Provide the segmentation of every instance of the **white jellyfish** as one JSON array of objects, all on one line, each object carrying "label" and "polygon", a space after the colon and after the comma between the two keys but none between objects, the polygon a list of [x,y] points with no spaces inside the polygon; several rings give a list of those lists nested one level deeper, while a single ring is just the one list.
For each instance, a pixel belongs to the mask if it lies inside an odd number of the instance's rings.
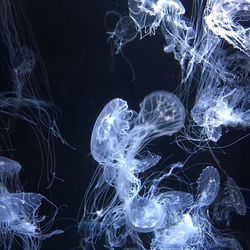
[{"label": "white jellyfish", "polygon": [[207,166],[202,172],[198,180],[198,195],[197,200],[196,202],[198,207],[208,206],[214,202],[217,197],[218,193],[220,189],[220,178],[217,169],[212,166]]},{"label": "white jellyfish", "polygon": [[250,16],[250,0],[217,0],[215,1],[208,1],[207,7],[209,11],[205,17],[205,21],[208,27],[212,32],[218,36],[223,38],[229,43],[250,57],[250,28],[249,24]]},{"label": "white jellyfish", "polygon": [[[22,249],[26,249],[28,250],[40,248],[41,241],[54,235],[62,233],[62,230],[56,230],[49,232],[54,219],[57,213],[57,207],[43,196],[41,194],[20,192],[21,186],[18,179],[19,172],[21,169],[21,165],[17,162],[4,157],[0,157],[0,229],[0,245],[1,249],[11,249],[15,241],[22,245]],[[39,213],[39,209],[43,203],[48,203],[54,210],[52,217],[48,219],[46,215],[42,216]]]},{"label": "white jellyfish", "polygon": [[147,34],[154,35],[156,30],[160,25],[162,21],[169,13],[170,12],[176,12],[180,15],[185,13],[185,9],[181,2],[178,0],[144,0],[129,0],[128,3],[130,17],[132,18],[137,26],[137,27],[143,37],[143,33]]},{"label": "white jellyfish", "polygon": [[[79,224],[79,230],[83,235],[84,241],[82,246],[92,246],[94,249],[94,241],[103,234],[105,235],[106,244],[110,247],[121,247],[125,245],[128,238],[130,238],[135,246],[140,246],[144,249],[138,234],[153,232],[166,224],[165,211],[166,207],[173,206],[179,211],[183,209],[181,204],[187,204],[179,198],[178,194],[157,195],[159,183],[164,179],[171,175],[174,169],[182,167],[182,164],[175,164],[171,166],[169,172],[162,175],[161,178],[155,179],[147,194],[143,195],[139,194],[143,185],[138,174],[144,172],[158,163],[160,157],[150,152],[144,153],[140,153],[142,149],[146,146],[148,142],[158,137],[166,135],[172,135],[177,132],[183,127],[185,119],[185,111],[183,105],[175,95],[165,91],[160,91],[152,93],[144,98],[140,105],[140,110],[138,114],[134,111],[128,109],[128,105],[124,100],[116,98],[109,102],[103,109],[96,121],[93,130],[91,140],[91,152],[93,157],[100,165],[85,195],[83,216]],[[121,232],[120,228],[124,228],[124,232]],[[138,215],[139,212],[142,216]]]}]

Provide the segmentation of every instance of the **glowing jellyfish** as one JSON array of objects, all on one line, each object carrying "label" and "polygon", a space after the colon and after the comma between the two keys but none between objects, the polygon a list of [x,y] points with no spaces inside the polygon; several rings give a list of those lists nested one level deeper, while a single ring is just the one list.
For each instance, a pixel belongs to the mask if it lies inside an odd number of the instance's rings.
[{"label": "glowing jellyfish", "polygon": [[138,29],[141,33],[150,34],[155,34],[156,29],[160,26],[161,22],[169,12],[178,12],[178,14],[183,14],[185,13],[185,9],[179,0],[172,0],[168,1],[168,0],[163,1],[159,0],[148,0],[144,1],[140,0],[129,0],[128,3],[130,17],[133,19],[136,24]]},{"label": "glowing jellyfish", "polygon": [[157,202],[152,199],[141,197],[138,196],[130,201],[130,202],[126,204],[126,219],[128,226],[132,229],[137,232],[145,233],[154,231],[159,228],[164,224],[165,217],[166,215],[164,211],[164,206]]},{"label": "glowing jellyfish", "polygon": [[[14,243],[14,240],[21,244],[23,249],[31,250],[32,249],[39,249],[42,240],[63,232],[62,230],[57,230],[50,232],[49,231],[57,212],[56,206],[40,194],[32,193],[25,193],[14,189],[16,188],[20,188],[18,180],[18,174],[21,169],[21,165],[17,162],[1,156],[0,161],[0,237],[0,245],[1,249],[11,249],[11,247]],[[49,219],[45,215],[43,216],[39,215],[39,209],[45,201],[54,209],[54,215]],[[13,183],[17,184],[14,187]]]},{"label": "glowing jellyfish", "polygon": [[130,121],[133,117],[133,112],[129,110],[126,101],[116,98],[111,101],[105,106],[100,114],[97,119],[94,126],[91,138],[91,152],[94,159],[101,164],[108,165],[112,165],[121,158],[123,158],[124,149],[121,143],[123,137],[127,135],[128,131],[130,128]]},{"label": "glowing jellyfish", "polygon": [[246,88],[238,87],[233,88],[227,87],[220,87],[219,84],[216,87],[216,80],[214,83],[210,84],[205,88],[201,90],[203,91],[197,96],[196,102],[191,112],[192,117],[196,124],[200,126],[203,130],[203,132],[207,137],[207,139],[216,142],[218,141],[222,134],[222,126],[239,127],[250,127],[250,120],[249,105],[248,101],[249,97],[249,90],[247,86]]},{"label": "glowing jellyfish", "polygon": [[208,6],[209,12],[207,16],[205,16],[205,20],[207,25],[211,31],[218,36],[223,38],[229,43],[246,54],[246,55],[250,56],[250,29],[249,25],[250,15],[250,0],[221,0],[219,1],[208,1]]},{"label": "glowing jellyfish", "polygon": [[[132,80],[135,80],[135,74],[133,66],[129,60],[126,56],[123,51],[123,47],[128,43],[133,41],[137,36],[138,32],[136,29],[135,23],[133,21],[130,16],[121,16],[118,12],[114,11],[108,11],[106,14],[105,21],[105,25],[108,31],[107,30],[108,37],[108,41],[110,45],[111,50],[110,59],[110,68],[113,73],[115,66],[114,54],[115,55],[116,55],[120,54],[129,66],[132,72]],[[111,19],[111,17],[115,18],[115,25],[111,25],[109,19]]]},{"label": "glowing jellyfish", "polygon": [[10,189],[14,191],[20,191],[21,189],[21,184],[20,184],[18,176],[21,169],[21,165],[17,162],[15,161],[2,156],[0,156],[0,184],[4,186],[8,186],[8,189]]},{"label": "glowing jellyfish", "polygon": [[209,166],[203,170],[198,180],[198,194],[197,203],[199,207],[208,206],[214,202],[217,197],[218,193],[220,189],[220,177],[218,171],[214,167],[210,166]]}]

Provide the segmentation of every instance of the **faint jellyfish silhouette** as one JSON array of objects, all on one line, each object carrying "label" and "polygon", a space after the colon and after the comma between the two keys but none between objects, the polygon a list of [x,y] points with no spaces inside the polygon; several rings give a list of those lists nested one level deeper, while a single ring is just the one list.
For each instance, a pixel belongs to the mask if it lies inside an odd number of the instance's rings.
[{"label": "faint jellyfish silhouette", "polygon": [[38,145],[42,155],[47,172],[47,180],[50,186],[55,177],[55,169],[53,143],[54,136],[59,138],[63,143],[64,141],[57,127],[58,110],[53,103],[44,66],[27,18],[22,9],[22,5],[15,4],[13,1],[5,0],[0,0],[0,23],[1,51],[1,63],[4,69],[5,81],[1,86],[0,97],[0,111],[1,115],[0,126],[5,129],[6,133],[2,133],[0,138],[1,142],[1,147],[8,147],[11,143],[11,136],[8,128],[12,126],[12,121],[17,118],[27,122],[34,129],[35,137],[39,141]]},{"label": "faint jellyfish silhouette", "polygon": [[[138,32],[136,29],[135,23],[133,21],[130,17],[131,16],[121,16],[118,12],[114,11],[108,11],[107,13],[106,11],[105,23],[107,30],[108,28],[107,34],[109,35],[108,40],[108,41],[110,45],[111,52],[110,57],[110,66],[112,73],[114,70],[115,66],[114,55],[116,55],[120,54],[129,66],[131,68],[133,80],[135,79],[135,74],[133,66],[126,56],[125,55],[123,51],[123,47],[128,43],[133,41],[137,36]],[[110,24],[108,24],[108,19],[111,17],[109,16],[113,17],[115,16],[117,20],[116,19],[116,24],[110,28]]]},{"label": "faint jellyfish silhouette", "polygon": [[220,177],[218,172],[217,169],[212,166],[209,166],[204,169],[203,170],[197,182],[198,182],[198,186],[197,191],[198,189],[198,195],[196,203],[197,203],[197,206],[202,207],[206,207],[213,203],[217,197],[218,193],[220,189]]},{"label": "faint jellyfish silhouette", "polygon": [[222,196],[221,200],[217,203],[214,209],[213,216],[214,221],[222,222],[226,223],[227,226],[229,226],[232,213],[237,213],[237,214],[242,216],[246,214],[246,204],[244,198],[240,189],[233,179],[231,177],[227,177],[227,180],[225,184],[224,191],[224,196]]}]

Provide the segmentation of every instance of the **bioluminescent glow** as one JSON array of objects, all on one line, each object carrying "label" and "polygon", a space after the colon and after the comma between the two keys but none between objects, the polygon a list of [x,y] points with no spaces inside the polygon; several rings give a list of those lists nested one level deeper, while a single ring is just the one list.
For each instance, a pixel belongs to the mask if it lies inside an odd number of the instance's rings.
[{"label": "bioluminescent glow", "polygon": [[[29,193],[21,192],[21,185],[19,181],[19,173],[21,169],[21,165],[17,162],[4,157],[0,157],[0,228],[1,226],[0,235],[0,245],[1,249],[11,249],[15,241],[22,245],[22,249],[32,250],[30,249],[39,249],[41,241],[54,235],[62,233],[62,230],[57,230],[49,232],[57,211],[56,206],[39,193]],[[54,210],[52,218],[48,218],[46,215],[41,216],[39,213],[39,209],[43,203],[48,203]]]},{"label": "bioluminescent glow", "polygon": [[[155,250],[166,249],[210,249],[214,248],[225,249],[240,249],[239,243],[232,237],[225,235],[216,228],[214,223],[211,219],[214,211],[218,210],[223,202],[229,204],[229,198],[223,198],[218,204],[216,200],[220,189],[220,174],[213,166],[209,166],[204,169],[197,181],[196,194],[182,191],[174,191],[169,187],[164,188],[160,185],[169,178],[176,178],[179,171],[183,169],[183,163],[176,163],[169,166],[168,171],[164,172],[157,176],[152,176],[145,181],[141,179],[142,175],[147,174],[147,170],[151,169],[159,162],[160,157],[145,149],[149,141],[161,136],[177,133],[184,126],[185,116],[184,106],[174,94],[164,91],[158,91],[146,96],[140,105],[140,110],[137,114],[134,110],[129,110],[126,101],[116,98],[109,102],[103,109],[95,122],[91,140],[91,152],[93,157],[100,164],[85,196],[83,216],[79,224],[79,230],[82,235],[82,248],[89,247],[94,249],[97,241],[103,236],[105,237],[105,248],[112,249],[130,247],[134,249],[147,249],[142,239],[144,235],[148,234],[150,248]],[[230,200],[243,198],[241,206],[244,206],[244,199],[236,185],[230,188],[235,190],[234,193],[239,192],[238,196],[232,193]],[[231,216],[231,208],[225,209]]]},{"label": "bioluminescent glow", "polygon": [[[53,142],[52,141],[54,136],[64,141],[57,127],[58,111],[53,103],[44,66],[27,18],[20,6],[16,7],[15,3],[8,0],[0,0],[0,36],[2,44],[1,60],[1,64],[5,71],[0,73],[5,73],[5,81],[0,90],[0,106],[1,120],[0,125],[2,130],[1,137],[1,148],[4,150],[11,145],[11,140],[9,143],[9,132],[13,119],[20,119],[26,121],[29,126],[35,131],[35,135],[39,141],[39,145],[44,164],[47,169],[46,174],[48,185],[51,185],[55,177],[55,170]],[[6,130],[6,134],[2,133]]]},{"label": "bioluminescent glow", "polygon": [[221,37],[231,44],[236,48],[240,50],[247,55],[250,56],[250,29],[249,25],[250,17],[250,0],[218,0],[216,1],[208,1],[208,14],[205,18],[205,21],[209,29],[215,34],[220,37]]}]

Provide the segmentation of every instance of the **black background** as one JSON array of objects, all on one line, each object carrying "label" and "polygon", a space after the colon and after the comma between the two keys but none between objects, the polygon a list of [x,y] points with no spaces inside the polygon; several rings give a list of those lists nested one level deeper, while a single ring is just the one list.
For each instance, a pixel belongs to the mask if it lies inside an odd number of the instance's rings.
[{"label": "black background", "polygon": [[[41,167],[39,151],[34,145],[36,141],[35,136],[28,126],[21,124],[16,128],[16,132],[18,144],[16,153],[14,157],[23,165],[21,180],[25,191],[40,192],[49,198],[60,208],[54,227],[65,230],[64,234],[56,236],[42,243],[42,249],[73,249],[78,247],[79,243],[77,232],[77,217],[84,192],[90,182],[97,164],[91,157],[89,144],[92,130],[95,120],[106,103],[113,98],[117,97],[125,99],[132,109],[138,110],[138,105],[144,96],[155,90],[175,91],[180,79],[180,70],[178,64],[171,55],[164,54],[163,50],[164,42],[162,36],[158,35],[141,40],[137,39],[124,48],[124,52],[134,67],[136,80],[132,82],[131,69],[121,56],[115,56],[115,71],[111,72],[109,67],[110,49],[104,24],[105,11],[112,9],[118,10],[122,14],[128,13],[126,1],[120,1],[52,0],[35,1],[25,0],[22,4],[30,23],[46,69],[54,102],[60,109],[62,113],[59,123],[59,128],[64,138],[74,149],[57,141],[55,142],[56,154],[56,175],[64,181],[56,180],[49,190],[43,187],[37,189],[37,184],[41,171]],[[220,164],[229,175],[243,188],[250,188],[250,162],[249,139],[246,138],[216,154]],[[176,160],[183,162],[189,155],[174,145],[169,145],[175,138],[164,138],[152,149],[155,153],[160,152],[166,165]],[[235,216],[232,221],[232,228],[240,239],[245,249],[247,249],[246,240],[250,241],[250,216],[249,212],[245,217]],[[229,129],[220,141],[218,145],[227,145],[247,134],[247,131]],[[204,162],[214,162],[207,152],[193,157],[192,164]],[[203,166],[194,167],[188,172],[194,179],[198,177]],[[250,192],[242,190],[248,206],[250,203]],[[168,162],[167,158],[170,155],[174,155]],[[104,249],[99,245],[97,249]]]}]

